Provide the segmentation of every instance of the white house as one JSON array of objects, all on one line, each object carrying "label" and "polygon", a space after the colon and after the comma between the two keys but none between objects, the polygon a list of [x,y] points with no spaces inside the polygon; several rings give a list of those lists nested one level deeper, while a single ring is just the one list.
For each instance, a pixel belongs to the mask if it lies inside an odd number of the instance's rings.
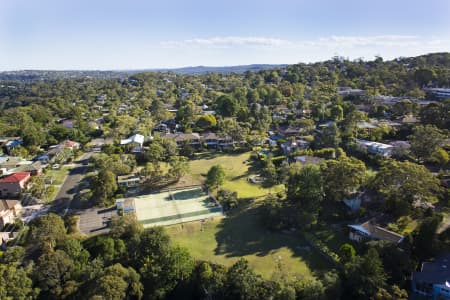
[{"label": "white house", "polygon": [[387,157],[391,156],[394,148],[394,146],[377,142],[370,141],[358,139],[357,138],[356,143],[360,151],[361,151],[373,154],[378,154]]},{"label": "white house", "polygon": [[144,140],[144,136],[140,134],[135,134],[130,137],[126,139],[122,139],[120,142],[121,145],[130,145],[134,146],[134,149],[131,151],[134,152],[141,152],[143,147]]}]

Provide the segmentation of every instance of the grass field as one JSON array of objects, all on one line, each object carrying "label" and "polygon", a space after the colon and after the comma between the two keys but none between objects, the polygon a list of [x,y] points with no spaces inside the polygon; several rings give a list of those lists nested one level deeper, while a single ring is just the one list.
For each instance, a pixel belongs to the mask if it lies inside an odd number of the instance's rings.
[{"label": "grass field", "polygon": [[197,259],[215,262],[229,266],[243,256],[257,272],[269,280],[274,273],[281,272],[288,274],[302,276],[313,276],[314,271],[329,269],[328,263],[318,254],[313,250],[306,247],[306,243],[295,233],[283,233],[267,231],[262,225],[256,208],[245,210],[234,216],[229,216],[224,219],[205,222],[195,222],[171,226],[166,228],[173,242],[189,249],[190,253]]},{"label": "grass field", "polygon": [[257,198],[265,195],[270,192],[274,193],[283,189],[283,186],[276,186],[270,189],[264,188],[257,184],[251,184],[246,180],[249,176],[258,174],[257,170],[253,164],[249,162],[250,156],[250,152],[239,154],[213,154],[201,155],[196,159],[190,160],[190,175],[195,183],[203,183],[206,174],[212,165],[220,165],[224,168],[226,175],[226,180],[223,186],[224,189],[228,189],[237,192],[239,198]]}]

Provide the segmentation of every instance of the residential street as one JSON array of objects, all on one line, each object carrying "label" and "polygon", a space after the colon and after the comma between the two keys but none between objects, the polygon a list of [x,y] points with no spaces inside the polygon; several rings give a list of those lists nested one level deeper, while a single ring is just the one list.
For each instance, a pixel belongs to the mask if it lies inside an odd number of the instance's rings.
[{"label": "residential street", "polygon": [[70,170],[57,195],[54,201],[52,210],[56,211],[59,214],[65,215],[68,211],[70,209],[70,205],[74,197],[78,191],[79,185],[83,178],[89,167],[87,163],[91,156],[92,156],[93,152],[84,153],[80,159],[74,163],[74,167]]},{"label": "residential street", "polygon": [[94,145],[90,151],[83,154],[80,159],[73,163],[74,167],[70,170],[57,195],[53,203],[52,210],[59,214],[66,215],[70,209],[71,202],[78,191],[80,182],[83,180],[85,174],[89,169],[88,162],[92,155],[98,152],[100,146],[104,143],[104,139],[97,139],[93,141]]}]

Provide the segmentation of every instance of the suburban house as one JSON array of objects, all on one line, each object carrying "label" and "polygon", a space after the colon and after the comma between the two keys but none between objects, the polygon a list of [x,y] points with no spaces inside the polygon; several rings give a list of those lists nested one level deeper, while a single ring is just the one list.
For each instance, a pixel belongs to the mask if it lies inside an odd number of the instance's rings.
[{"label": "suburban house", "polygon": [[67,119],[62,121],[62,126],[69,129],[73,129],[74,128],[74,124],[75,124],[74,120],[70,119]]},{"label": "suburban house", "polygon": [[163,139],[173,139],[176,143],[178,147],[181,147],[187,143],[188,144],[193,147],[197,148],[201,146],[201,139],[199,134],[197,133],[177,133],[173,134],[168,134],[164,135]]},{"label": "suburban house", "polygon": [[14,222],[19,213],[22,208],[22,207],[19,200],[0,200],[0,228],[2,228],[7,224],[15,223]]},{"label": "suburban house", "polygon": [[351,88],[352,87],[338,87],[337,91],[338,95],[343,96],[343,97],[351,95],[354,96],[364,96],[365,94],[364,90]]},{"label": "suburban house", "polygon": [[350,195],[342,200],[342,201],[347,208],[352,212],[355,212],[359,210],[361,206],[362,200],[362,193],[360,192],[355,192]]},{"label": "suburban house", "polygon": [[293,159],[294,163],[298,163],[302,165],[300,166],[311,165],[316,165],[320,164],[325,160],[321,158],[307,155],[303,155],[301,156],[295,156]]},{"label": "suburban house", "polygon": [[387,157],[391,156],[394,146],[377,142],[370,141],[358,139],[356,139],[356,143],[359,150],[363,152],[374,154],[377,154],[382,156]]},{"label": "suburban house", "polygon": [[66,154],[63,147],[60,145],[53,145],[55,146],[50,146],[48,151],[46,155],[49,159],[49,161],[53,162],[61,157],[64,158],[63,160],[67,159]]},{"label": "suburban house", "polygon": [[27,184],[30,179],[30,173],[26,172],[18,172],[6,176],[0,179],[0,197],[5,197],[16,196],[20,193],[26,189]]},{"label": "suburban house", "polygon": [[79,149],[80,145],[78,142],[76,142],[69,140],[66,140],[60,144],[65,148],[68,148],[72,150]]},{"label": "suburban house", "polygon": [[21,163],[23,160],[17,157],[4,156],[0,157],[2,158],[0,164],[0,175],[5,175],[10,173],[11,171],[12,170],[18,167],[20,167]]},{"label": "suburban house", "polygon": [[286,142],[280,145],[284,155],[288,155],[293,152],[300,150],[306,149],[308,148],[310,144],[308,141],[302,140],[289,140],[291,141],[286,141]]},{"label": "suburban house", "polygon": [[358,122],[357,121],[356,127],[361,130],[363,130],[369,132],[373,130],[374,129],[378,128],[378,126],[372,122],[362,121]]},{"label": "suburban house", "polygon": [[207,148],[217,148],[219,142],[218,140],[218,136],[214,133],[210,132],[202,135],[202,137]]},{"label": "suburban house", "polygon": [[380,240],[392,242],[398,244],[405,238],[401,235],[392,231],[386,229],[377,225],[372,219],[366,222],[361,224],[348,225],[349,229],[350,229],[349,234],[349,238],[354,241],[361,242],[372,239],[375,240]]},{"label": "suburban house", "polygon": [[143,150],[144,136],[140,134],[135,134],[126,139],[122,139],[120,142],[120,145],[125,145],[130,146],[133,148],[132,151],[133,152],[137,153],[142,151]]},{"label": "suburban house", "polygon": [[133,198],[121,198],[116,200],[116,207],[119,214],[120,215],[124,214],[123,215],[136,212],[135,211],[135,207],[134,200]]},{"label": "suburban house", "polygon": [[43,167],[40,161],[37,161],[30,164],[26,164],[22,165],[15,169],[14,168],[14,172],[29,172],[31,176],[34,176],[42,174]]},{"label": "suburban house", "polygon": [[141,182],[141,178],[139,175],[135,174],[131,174],[127,175],[117,176],[117,183],[119,187],[122,187],[127,188],[139,186]]},{"label": "suburban house", "polygon": [[286,137],[294,137],[299,135],[302,133],[302,129],[298,127],[292,126],[287,126],[289,127],[281,128],[279,129],[279,133]]},{"label": "suburban house", "polygon": [[412,292],[425,296],[430,299],[436,300],[443,299],[450,299],[450,254],[448,253],[439,257],[438,257],[432,262],[423,262],[419,272],[414,272],[412,276]]},{"label": "suburban house", "polygon": [[15,137],[13,138],[4,138],[0,139],[0,143],[2,146],[2,148],[5,153],[10,154],[10,151],[14,148],[21,145],[23,141],[21,140],[23,139]]},{"label": "suburban house", "polygon": [[234,140],[229,136],[223,136],[218,138],[218,147],[222,149],[229,148],[234,146]]},{"label": "suburban house", "polygon": [[272,131],[268,131],[269,137],[267,139],[268,144],[271,146],[277,146],[278,141],[283,139],[284,137],[280,134],[276,133]]},{"label": "suburban house", "polygon": [[160,124],[159,124],[153,128],[153,132],[159,132],[161,133],[166,134],[170,133],[170,129],[168,125],[163,123],[162,123]]},{"label": "suburban house", "polygon": [[449,99],[450,97],[450,89],[448,88],[425,88],[424,91],[428,94],[433,96],[439,99]]},{"label": "suburban house", "polygon": [[409,142],[407,141],[402,141],[398,140],[400,141],[393,141],[389,143],[389,145],[393,146],[392,153],[393,155],[402,156],[406,155],[408,153],[411,146]]}]

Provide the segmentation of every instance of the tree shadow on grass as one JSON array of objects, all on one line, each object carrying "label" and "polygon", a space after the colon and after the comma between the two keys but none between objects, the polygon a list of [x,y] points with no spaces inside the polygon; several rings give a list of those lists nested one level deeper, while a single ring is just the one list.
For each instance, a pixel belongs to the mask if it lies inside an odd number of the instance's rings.
[{"label": "tree shadow on grass", "polygon": [[305,262],[308,267],[312,270],[323,270],[331,268],[329,263],[314,250],[309,248],[305,240],[303,240],[298,232],[280,232],[267,230],[263,225],[263,221],[260,216],[260,208],[256,207],[252,207],[232,214],[223,219],[218,226],[218,232],[216,233],[217,247],[215,250],[215,255],[224,255],[227,257],[240,257],[248,255],[255,255],[261,257],[269,255],[280,248],[287,247],[293,252],[293,256],[298,258]]}]

